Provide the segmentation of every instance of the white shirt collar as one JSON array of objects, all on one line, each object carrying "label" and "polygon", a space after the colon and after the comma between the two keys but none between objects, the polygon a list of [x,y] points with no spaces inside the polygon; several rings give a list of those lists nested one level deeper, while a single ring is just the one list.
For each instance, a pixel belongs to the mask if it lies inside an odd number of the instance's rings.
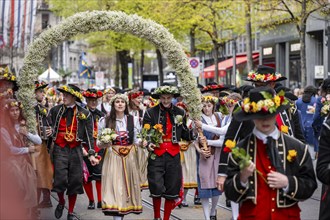
[{"label": "white shirt collar", "polygon": [[275,127],[274,131],[272,132],[268,135],[265,134],[260,131],[255,127],[253,130],[253,133],[258,139],[262,140],[265,145],[267,142],[267,137],[271,136],[274,140],[277,140],[279,138],[280,134],[279,130]]},{"label": "white shirt collar", "polygon": [[75,104],[74,104],[70,106],[66,106],[66,108],[73,108],[77,105]]}]

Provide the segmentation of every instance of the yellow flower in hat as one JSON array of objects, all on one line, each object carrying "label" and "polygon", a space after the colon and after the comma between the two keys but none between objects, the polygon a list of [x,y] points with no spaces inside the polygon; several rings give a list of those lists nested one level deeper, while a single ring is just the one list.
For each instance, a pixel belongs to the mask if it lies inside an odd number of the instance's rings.
[{"label": "yellow flower in hat", "polygon": [[251,112],[256,113],[258,111],[258,107],[256,102],[252,102],[251,105]]},{"label": "yellow flower in hat", "polygon": [[281,99],[277,94],[274,99],[274,100],[276,107],[279,107],[281,104]]}]

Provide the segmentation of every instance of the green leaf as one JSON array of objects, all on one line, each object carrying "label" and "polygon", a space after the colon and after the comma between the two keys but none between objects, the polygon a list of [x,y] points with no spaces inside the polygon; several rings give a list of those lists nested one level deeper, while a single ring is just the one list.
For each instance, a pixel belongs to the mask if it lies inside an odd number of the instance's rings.
[{"label": "green leaf", "polygon": [[272,99],[273,97],[273,95],[267,92],[263,91],[259,92],[262,94],[265,99]]}]

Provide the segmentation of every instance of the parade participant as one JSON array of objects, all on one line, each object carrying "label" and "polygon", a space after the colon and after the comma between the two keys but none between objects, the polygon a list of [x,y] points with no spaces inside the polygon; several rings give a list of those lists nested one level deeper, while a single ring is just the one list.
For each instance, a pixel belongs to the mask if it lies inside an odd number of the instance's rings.
[{"label": "parade participant", "polygon": [[128,110],[130,114],[137,117],[142,121],[145,109],[142,102],[144,93],[143,92],[143,91],[132,90],[127,93],[129,100]]},{"label": "parade participant", "polygon": [[[144,94],[144,91],[132,90],[127,93],[129,99],[128,110],[130,115],[134,116],[139,118],[140,126],[141,124],[143,119],[144,111],[145,113],[145,108],[142,102]],[[144,164],[147,159],[148,155],[148,153],[147,149],[142,148],[138,148],[138,153],[137,151],[138,157],[139,167],[141,170],[140,178],[141,184],[141,188],[143,189],[147,189],[148,187],[147,178],[147,174],[146,169],[144,169],[145,165],[146,164]]]},{"label": "parade participant", "polygon": [[[279,129],[283,126],[288,128],[288,134],[296,138],[304,143],[305,141],[301,128],[301,124],[298,112],[295,105],[294,105],[289,108],[281,112],[277,115],[276,122]],[[266,86],[273,89],[276,83],[287,79],[280,74],[276,72],[275,69],[267,66],[259,65],[256,71],[253,71],[248,74],[246,81],[253,82],[255,87],[259,87]],[[225,138],[224,143],[228,140],[232,140],[237,142],[242,139],[249,135],[253,131],[254,125],[253,120],[246,120],[242,122],[238,122],[235,118],[233,118],[228,128]],[[222,174],[217,180],[219,189],[223,190],[223,184],[225,180],[226,170],[228,158],[228,154],[222,153],[220,158],[219,169],[219,173]],[[238,105],[242,105],[239,102]]]},{"label": "parade participant", "polygon": [[330,119],[328,116],[327,119],[323,124],[321,131],[319,146],[319,156],[317,161],[316,170],[317,175],[318,179],[322,182],[322,190],[320,204],[319,220],[326,220],[330,219],[330,214],[329,210],[330,204],[330,147],[329,143],[330,139]]},{"label": "parade participant", "polygon": [[[114,220],[123,219],[125,215],[132,213],[137,214],[142,213],[142,201],[139,176],[140,173],[138,165],[137,148],[141,143],[137,136],[137,135],[140,130],[140,125],[139,118],[128,114],[128,99],[127,95],[121,94],[116,94],[110,101],[111,107],[111,111],[109,115],[100,119],[99,124],[99,133],[102,133],[103,128],[111,128],[117,135],[116,139],[107,145],[98,140],[98,146],[107,149],[103,160],[102,179],[102,210],[104,214],[114,216]],[[146,146],[147,142],[143,144]]]},{"label": "parade participant", "polygon": [[225,152],[232,152],[229,157],[227,176],[224,187],[226,195],[230,200],[241,203],[238,219],[285,219],[289,218],[296,219],[300,219],[300,209],[298,205],[298,201],[305,200],[312,196],[317,186],[312,161],[308,150],[308,146],[284,133],[279,130],[275,124],[277,115],[284,110],[289,108],[290,104],[283,94],[275,95],[275,91],[268,87],[260,87],[250,91],[249,98],[244,99],[242,109],[233,115],[237,121],[252,120],[255,125],[253,132],[242,140],[235,146],[234,142],[226,143]]},{"label": "parade participant", "polygon": [[156,88],[151,98],[159,99],[160,103],[156,106],[147,110],[143,119],[143,125],[148,124],[152,127],[158,124],[162,125],[164,135],[162,138],[162,143],[159,144],[159,148],[155,143],[149,143],[148,146],[149,151],[152,151],[151,155],[148,160],[147,174],[149,186],[150,194],[153,200],[154,216],[155,219],[160,219],[161,197],[165,197],[164,220],[168,220],[172,210],[175,206],[175,201],[179,196],[180,189],[182,185],[182,170],[180,160],[180,147],[178,143],[181,139],[189,141],[191,139],[192,135],[185,123],[178,123],[178,118],[182,118],[182,121],[186,121],[185,111],[177,107],[172,104],[172,99],[179,96],[178,90],[176,87],[167,85]]},{"label": "parade participant", "polygon": [[[199,154],[197,158],[197,164],[198,176],[197,174],[199,195],[203,208],[204,216],[206,220],[212,220],[216,219],[216,208],[221,192],[217,189],[216,182],[217,175],[218,171],[218,162],[220,157],[221,147],[222,147],[221,143],[216,141],[219,137],[209,132],[203,131],[204,134],[202,142],[208,141],[207,143],[209,150],[208,152],[202,151],[200,147],[196,144]],[[221,125],[221,117],[219,113],[215,112],[216,105],[219,99],[207,93],[203,95],[202,100],[203,107],[202,112],[202,122],[211,126],[218,127],[218,129]],[[209,206],[209,199],[211,199],[211,212]],[[196,123],[197,128],[202,126],[200,124]]]},{"label": "parade participant", "polygon": [[42,144],[40,146],[40,151],[35,154],[37,172],[38,200],[41,194],[43,199],[38,206],[40,208],[45,208],[52,207],[50,196],[50,190],[52,189],[53,175],[53,170],[52,165],[48,151],[47,146],[49,137],[52,133],[52,129],[49,123],[47,118],[48,110],[42,104],[45,95],[45,91],[44,89],[49,85],[44,82],[35,81],[35,96],[37,103],[35,106],[37,125],[37,131],[42,140]]},{"label": "parade participant", "polygon": [[77,197],[77,194],[83,194],[83,176],[82,163],[83,159],[81,142],[85,142],[87,146],[89,159],[92,165],[96,165],[98,161],[95,156],[93,133],[93,119],[91,113],[87,110],[76,104],[76,102],[81,102],[82,96],[78,87],[70,84],[57,88],[57,90],[63,93],[63,104],[55,106],[50,110],[49,115],[53,128],[52,138],[54,143],[52,151],[52,155],[54,167],[54,181],[52,191],[56,192],[59,199],[59,203],[55,210],[55,216],[58,220],[62,216],[65,203],[64,195],[65,190],[69,200],[68,214],[67,216],[68,220],[76,220],[80,218],[73,213]]},{"label": "parade participant", "polygon": [[105,89],[103,93],[104,95],[102,102],[97,108],[97,109],[101,111],[105,114],[109,114],[111,109],[110,101],[112,97],[116,94],[116,90],[114,88],[110,87],[110,88]]},{"label": "parade participant", "polygon": [[[323,106],[329,105],[328,104],[330,100],[330,78],[326,78],[322,83],[320,87],[320,96],[318,97],[316,101],[315,112],[313,116],[313,121],[312,126],[314,131],[315,139],[315,145],[318,145],[319,137],[320,137],[321,129],[323,123],[325,119],[325,116],[328,115],[328,110],[329,108]],[[319,158],[318,157],[318,148],[315,149],[315,159]]]},{"label": "parade participant", "polygon": [[[102,163],[96,164],[98,165],[92,166],[92,165],[88,158],[88,146],[83,143],[83,149],[84,161],[87,167],[89,172],[89,176],[87,182],[83,183],[84,188],[89,200],[89,204],[87,209],[95,209],[95,205],[93,191],[93,186],[92,181],[95,181],[95,185],[96,189],[98,202],[97,203],[97,208],[102,208],[101,200],[101,183],[102,167]],[[106,115],[95,107],[97,107],[99,98],[102,98],[103,94],[102,92],[95,89],[88,89],[82,93],[86,100],[87,104],[86,108],[90,111],[91,115],[92,115],[94,128],[93,131],[94,145],[94,149],[97,154],[97,158],[102,159],[104,155],[104,150],[97,147],[96,141],[98,134],[98,123],[100,119]]]},{"label": "parade participant", "polygon": [[[200,121],[195,121],[195,125],[198,127],[202,127],[203,131],[209,132],[209,135],[211,135],[210,132],[221,137],[217,140],[208,140],[208,145],[210,145],[223,146],[224,138],[224,137],[227,132],[229,126],[232,119],[232,115],[235,107],[237,107],[237,102],[238,102],[243,98],[237,93],[232,93],[227,96],[223,97],[220,102],[221,102],[221,106],[223,106],[228,109],[228,115],[224,116],[224,117],[221,121],[221,126],[217,127],[203,123]],[[232,220],[236,220],[238,216],[238,207],[239,207],[238,203],[237,203],[230,201],[230,206],[232,209]],[[224,174],[218,174],[220,178],[221,177],[225,178],[227,176]],[[226,200],[227,204],[229,201]]]},{"label": "parade participant", "polygon": [[9,173],[13,176],[14,182],[18,184],[17,192],[22,194],[20,204],[27,210],[29,217],[34,218],[38,217],[37,209],[36,208],[38,204],[37,197],[37,179],[35,171],[35,167],[33,167],[31,154],[37,151],[37,148],[33,145],[29,145],[28,140],[33,144],[40,145],[42,141],[39,135],[28,132],[25,119],[23,118],[22,111],[22,104],[14,99],[7,99],[5,106],[5,110],[3,113],[7,115],[10,119],[10,126],[5,127],[1,126],[1,131],[2,141],[5,141],[4,146],[10,146],[11,157],[7,158]]},{"label": "parade participant", "polygon": [[[197,183],[197,157],[195,145],[190,141],[181,141],[179,142],[180,148],[180,152],[182,171],[183,178],[184,184],[184,195],[183,200],[180,206],[184,207],[188,207],[189,206],[186,199],[188,192],[189,189],[195,189],[197,191],[198,184]],[[192,128],[192,120],[189,119],[189,114],[188,109],[185,103],[183,102],[179,102],[175,105],[180,108],[181,108],[186,111],[187,117],[188,118],[186,123],[188,128]]]}]

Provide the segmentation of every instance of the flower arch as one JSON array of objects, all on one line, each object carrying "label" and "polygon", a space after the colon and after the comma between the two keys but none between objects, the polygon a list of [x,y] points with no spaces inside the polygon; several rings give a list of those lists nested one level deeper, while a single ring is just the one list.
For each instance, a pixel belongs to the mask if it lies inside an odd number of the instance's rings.
[{"label": "flower arch", "polygon": [[111,30],[113,31],[127,33],[143,38],[149,41],[162,51],[163,55],[167,57],[170,65],[175,69],[179,80],[182,86],[181,93],[187,104],[192,118],[200,118],[201,112],[201,107],[200,103],[201,97],[197,87],[196,82],[190,71],[188,60],[180,44],[176,41],[171,33],[163,26],[151,20],[143,18],[137,15],[128,15],[123,12],[115,11],[94,11],[78,13],[68,18],[57,25],[41,33],[39,37],[34,40],[30,45],[20,73],[18,99],[23,103],[23,110],[26,117],[29,130],[35,130],[35,114],[32,100],[34,100],[34,81],[38,76],[38,67],[46,57],[52,46],[56,46],[61,42],[69,39],[78,34],[83,34],[91,32]]}]

